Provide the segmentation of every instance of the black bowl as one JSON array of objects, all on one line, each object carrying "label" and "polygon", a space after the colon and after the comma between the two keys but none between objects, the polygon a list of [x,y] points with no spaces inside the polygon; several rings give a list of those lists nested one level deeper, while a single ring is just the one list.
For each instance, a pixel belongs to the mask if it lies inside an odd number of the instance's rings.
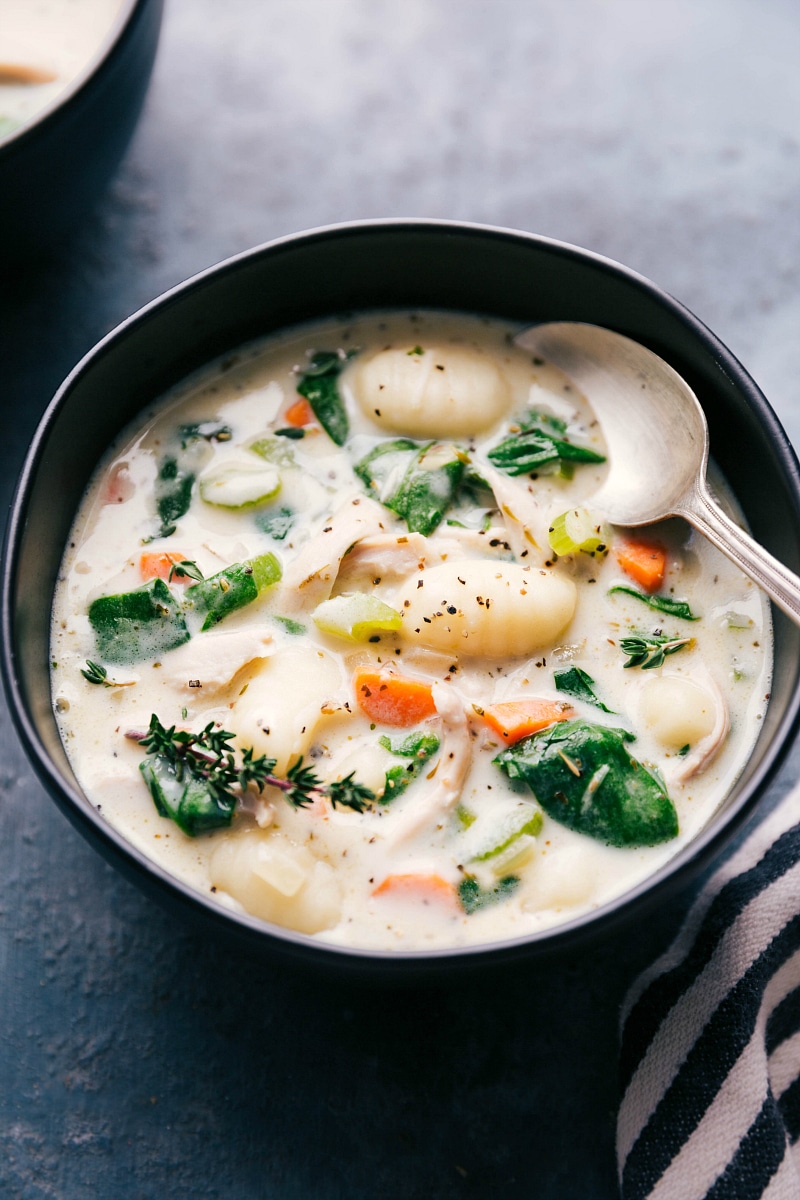
[{"label": "black bowl", "polygon": [[758,803],[790,744],[800,708],[800,630],[775,610],[775,673],[771,699],[758,742],[732,794],[698,837],[658,872],[606,906],[550,930],[513,941],[445,951],[371,952],[340,948],[230,912],[166,874],[113,830],[82,795],[64,754],[51,707],[48,652],[52,595],[71,521],[95,465],[111,440],[145,405],[203,363],[243,342],[307,319],[377,307],[442,308],[485,313],[525,323],[564,319],[603,324],[646,344],[672,364],[696,390],[708,417],[714,456],[731,481],[756,538],[794,571],[800,570],[800,480],[797,460],[771,408],[738,362],[693,315],[651,283],[623,267],[585,251],[523,233],[444,221],[357,222],[282,239],[230,260],[198,276],[147,306],[108,336],[75,368],[46,412],[27,457],[10,518],[3,565],[3,670],[10,709],[35,770],[68,818],[115,866],[154,896],[230,940],[243,940],[250,950],[280,952],[302,961],[399,981],[574,947],[615,929],[683,883],[733,836]]},{"label": "black bowl", "polygon": [[125,0],[113,30],[88,65],[43,111],[0,142],[0,261],[14,263],[43,254],[68,236],[80,223],[110,179],[129,142],[140,113],[154,61],[162,17],[163,0]]}]

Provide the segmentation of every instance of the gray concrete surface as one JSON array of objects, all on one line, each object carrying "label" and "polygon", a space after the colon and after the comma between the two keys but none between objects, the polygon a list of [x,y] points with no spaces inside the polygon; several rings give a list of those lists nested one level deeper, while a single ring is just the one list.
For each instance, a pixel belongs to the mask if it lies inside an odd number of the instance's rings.
[{"label": "gray concrete surface", "polygon": [[[520,227],[589,247],[642,271],[686,303],[727,342],[761,384],[794,440],[800,443],[800,211],[800,10],[792,0],[229,0],[168,0],[162,44],[142,123],[116,180],[85,228],[51,262],[0,282],[4,505],[39,413],[68,369],[108,328],[163,289],[223,257],[280,234],[342,219],[393,215],[452,217]],[[207,1200],[441,1200],[535,1196],[539,1200],[604,1200],[615,1195],[616,1012],[629,981],[674,932],[688,897],[679,897],[640,928],[547,969],[433,990],[389,994],[304,979],[208,944],[167,917],[102,863],[68,826],[32,777],[3,708],[0,730],[0,1196],[24,1200]],[[800,774],[795,752],[772,793],[772,803]]]}]

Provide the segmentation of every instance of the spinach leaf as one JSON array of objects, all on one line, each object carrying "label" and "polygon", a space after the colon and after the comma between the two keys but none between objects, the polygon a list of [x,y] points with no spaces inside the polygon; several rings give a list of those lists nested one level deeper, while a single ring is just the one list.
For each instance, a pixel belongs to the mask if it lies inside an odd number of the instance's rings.
[{"label": "spinach leaf", "polygon": [[520,883],[519,877],[512,875],[502,878],[494,888],[483,888],[474,876],[466,875],[459,885],[457,891],[459,902],[465,913],[469,915],[488,905],[502,901],[508,898]]},{"label": "spinach leaf", "polygon": [[338,388],[338,377],[346,361],[338,353],[330,351],[319,351],[312,356],[310,364],[303,373],[297,387],[297,391],[308,400],[315,415],[324,429],[337,445],[342,446],[347,438],[349,430],[349,421]]},{"label": "spinach leaf", "polygon": [[190,635],[180,608],[164,581],[158,577],[132,592],[99,597],[89,605],[88,618],[94,631],[99,658],[111,663],[129,664],[140,660],[157,657],[189,640]]},{"label": "spinach leaf", "polygon": [[294,524],[295,515],[289,507],[282,507],[276,510],[272,509],[258,513],[255,518],[255,523],[260,530],[278,541],[284,540]]},{"label": "spinach leaf", "polygon": [[378,497],[384,505],[406,521],[409,530],[427,536],[437,528],[456,496],[466,468],[466,455],[451,444],[429,443],[422,446],[408,439],[396,439],[379,445],[353,467],[355,472]]},{"label": "spinach leaf", "polygon": [[155,486],[156,509],[161,522],[159,537],[169,537],[175,530],[175,522],[187,512],[191,501],[192,491],[195,480],[195,473],[179,463],[177,458],[170,455],[162,460]]},{"label": "spinach leaf", "polygon": [[597,696],[593,689],[594,681],[591,676],[580,668],[572,667],[566,670],[554,672],[554,682],[557,690],[565,694],[595,706],[608,713],[613,713]]},{"label": "spinach leaf", "polygon": [[691,621],[699,620],[700,618],[692,613],[688,602],[675,600],[668,596],[651,595],[639,591],[634,588],[624,585],[614,585],[609,589],[609,593],[624,593],[640,600],[654,610],[668,614],[672,616]]},{"label": "spinach leaf", "polygon": [[677,813],[661,781],[628,753],[627,745],[635,736],[626,730],[593,724],[581,719],[556,724],[502,751],[494,761],[510,778],[527,784],[546,813],[565,826],[614,846],[648,846],[669,840],[678,834]]},{"label": "spinach leaf", "polygon": [[488,453],[489,460],[500,469],[513,476],[531,473],[556,466],[562,462],[577,463],[602,463],[606,458],[587,447],[574,444],[556,435],[565,431],[563,422],[537,414],[533,414],[527,421],[523,421],[521,430],[508,436]]},{"label": "spinach leaf", "polygon": [[404,765],[399,764],[391,767],[386,771],[384,793],[379,799],[380,804],[387,805],[402,794],[432,756],[439,749],[440,741],[435,734],[415,733],[394,744],[388,736],[380,736],[379,743],[391,753],[399,757],[407,757],[412,760]]}]

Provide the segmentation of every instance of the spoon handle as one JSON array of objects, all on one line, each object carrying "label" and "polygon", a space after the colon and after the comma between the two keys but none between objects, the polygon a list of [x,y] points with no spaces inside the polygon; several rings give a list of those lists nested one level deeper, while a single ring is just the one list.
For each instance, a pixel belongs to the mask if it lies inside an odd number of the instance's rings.
[{"label": "spoon handle", "polygon": [[796,624],[800,625],[800,578],[771,555],[727,516],[703,484],[698,484],[682,501],[679,513],[684,517],[767,593],[770,597]]}]

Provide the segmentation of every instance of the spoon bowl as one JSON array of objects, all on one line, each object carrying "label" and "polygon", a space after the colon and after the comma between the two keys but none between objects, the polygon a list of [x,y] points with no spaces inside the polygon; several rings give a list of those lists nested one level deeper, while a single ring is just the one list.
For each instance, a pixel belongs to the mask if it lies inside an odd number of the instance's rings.
[{"label": "spoon bowl", "polygon": [[709,490],[706,477],[709,448],[707,421],[697,398],[687,383],[669,364],[641,344],[611,330],[580,322],[553,322],[531,327],[515,337],[515,344],[560,368],[585,395],[601,423],[611,462],[607,480],[593,499],[594,506],[613,524],[633,527],[647,525],[672,516],[682,516],[765,590],[772,600],[800,626],[800,579],[765,550],[724,512]]}]

